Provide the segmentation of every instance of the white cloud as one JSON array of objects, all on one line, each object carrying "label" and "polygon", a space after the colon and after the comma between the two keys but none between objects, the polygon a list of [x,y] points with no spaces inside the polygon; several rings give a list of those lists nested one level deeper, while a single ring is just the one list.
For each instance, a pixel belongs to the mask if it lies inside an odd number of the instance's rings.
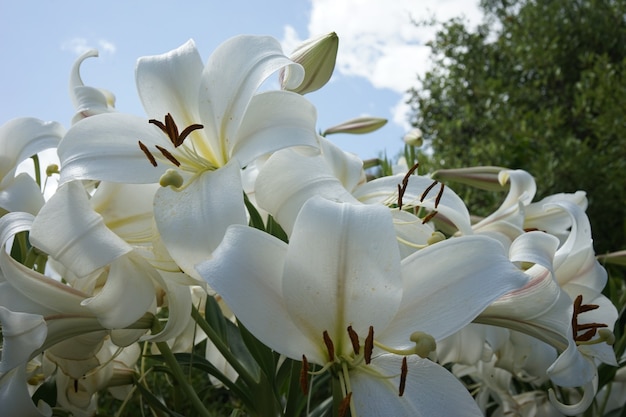
[{"label": "white cloud", "polygon": [[91,42],[86,38],[80,37],[76,37],[66,41],[62,43],[61,48],[62,50],[71,52],[76,55],[80,55],[87,51],[91,49],[97,49],[101,53],[113,54],[116,52],[116,48],[115,44],[107,40],[103,39],[98,40],[95,44]]},{"label": "white cloud", "polygon": [[[425,73],[429,65],[429,48],[424,44],[435,37],[436,28],[430,27],[416,26],[413,22],[427,19],[434,16],[441,22],[461,15],[472,24],[481,22],[482,14],[478,6],[479,0],[455,0],[311,0],[311,9],[307,38],[335,31],[340,39],[336,71],[345,76],[358,76],[366,79],[376,88],[389,89],[399,94],[399,100],[392,110],[394,122],[404,127],[408,126],[404,116],[410,108],[404,103],[406,90],[417,85],[417,76]],[[293,27],[286,27],[283,44],[287,53],[301,40]]]}]

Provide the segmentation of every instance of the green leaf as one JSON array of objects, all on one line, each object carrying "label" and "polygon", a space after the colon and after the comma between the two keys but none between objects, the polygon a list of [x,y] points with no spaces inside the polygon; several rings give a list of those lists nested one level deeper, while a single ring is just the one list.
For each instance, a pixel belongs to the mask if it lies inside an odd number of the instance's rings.
[{"label": "green leaf", "polygon": [[32,400],[36,405],[41,399],[46,403],[52,407],[56,407],[57,397],[57,390],[56,381],[53,377],[43,383],[35,392],[32,396]]},{"label": "green leaf", "polygon": [[207,296],[206,301],[205,312],[205,316],[204,318],[208,324],[218,335],[226,344],[227,342],[227,326],[226,322],[228,321],[224,316],[220,307],[217,301],[213,296]]},{"label": "green leaf", "polygon": [[151,392],[144,386],[140,382],[134,385],[150,407],[156,410],[163,412],[172,417],[186,417],[171,410],[164,404]]},{"label": "green leaf", "polygon": [[244,202],[248,211],[250,217],[249,224],[252,227],[265,231],[265,226],[262,218],[258,211],[254,205],[249,199],[247,195],[244,192]]},{"label": "green leaf", "polygon": [[267,227],[266,231],[270,234],[276,237],[286,243],[288,243],[288,237],[284,230],[282,228],[275,220],[270,214],[268,217]]}]

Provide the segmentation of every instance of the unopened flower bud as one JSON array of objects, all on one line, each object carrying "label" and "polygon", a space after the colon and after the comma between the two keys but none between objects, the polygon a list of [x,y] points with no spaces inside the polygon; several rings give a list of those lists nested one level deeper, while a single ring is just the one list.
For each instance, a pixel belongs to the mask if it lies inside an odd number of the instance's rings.
[{"label": "unopened flower bud", "polygon": [[418,147],[422,146],[423,142],[423,138],[422,131],[418,128],[414,128],[406,134],[403,138],[404,142],[408,145]]},{"label": "unopened flower bud", "polygon": [[325,85],[330,79],[334,69],[338,47],[339,38],[334,31],[330,33],[304,42],[291,54],[290,59],[299,64],[304,68],[305,72],[304,80],[297,88],[291,89],[286,87],[285,82],[288,78],[285,71],[289,71],[288,66],[281,71],[279,77],[282,88],[300,94],[304,94],[315,91]]},{"label": "unopened flower bud", "polygon": [[492,166],[481,166],[479,167],[474,167],[455,169],[445,169],[436,171],[432,174],[432,178],[441,181],[452,181],[472,186],[481,189],[491,191],[503,191],[507,189],[506,182],[500,177],[499,173],[507,168]]},{"label": "unopened flower bud", "polygon": [[372,132],[382,127],[387,123],[387,119],[374,117],[358,117],[347,121],[327,129],[322,134],[322,136],[326,136],[330,134],[339,133],[362,134]]}]

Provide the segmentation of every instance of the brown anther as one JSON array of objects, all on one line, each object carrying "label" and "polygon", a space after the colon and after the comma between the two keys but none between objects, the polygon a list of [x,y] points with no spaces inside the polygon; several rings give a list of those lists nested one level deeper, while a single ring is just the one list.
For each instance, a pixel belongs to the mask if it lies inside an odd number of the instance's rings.
[{"label": "brown anther", "polygon": [[342,400],[339,406],[338,413],[338,417],[345,417],[349,408],[351,400],[352,392],[349,392]]},{"label": "brown anther", "polygon": [[408,369],[407,360],[406,356],[404,356],[402,361],[399,388],[399,396],[403,396],[405,390],[407,374],[408,374]]},{"label": "brown anther", "polygon": [[438,182],[436,179],[430,186],[425,189],[420,198],[420,202],[423,202],[427,195]]},{"label": "brown anther", "polygon": [[203,129],[204,126],[201,124],[192,124],[184,129],[178,137],[178,139],[175,144],[175,148],[181,145],[189,134],[195,130]]},{"label": "brown anther", "polygon": [[[578,295],[574,301],[573,306],[572,325],[574,341],[579,342],[585,342],[591,340],[597,333],[598,328],[605,328],[609,326],[602,323],[594,323],[578,324],[578,315],[590,311],[600,308],[599,305],[591,304],[582,304],[582,295]],[[580,334],[578,333],[584,331],[584,333]]]},{"label": "brown anther", "polygon": [[374,344],[374,333],[373,326],[369,327],[368,335],[365,340],[364,353],[365,364],[370,364],[371,360]]},{"label": "brown anther", "polygon": [[204,125],[198,124],[193,124],[187,127],[179,134],[178,128],[173,118],[169,112],[165,117],[165,123],[155,119],[150,119],[149,123],[153,124],[156,126],[167,135],[174,147],[180,146],[188,135],[195,130],[202,129]]},{"label": "brown anther", "polygon": [[171,162],[178,167],[181,165],[179,161],[166,149],[158,145],[155,145],[157,149],[161,152],[161,154],[165,157]]},{"label": "brown anther", "polygon": [[434,216],[438,214],[438,211],[435,210],[430,213],[422,219],[422,224],[424,224],[431,220]]},{"label": "brown anther", "polygon": [[305,355],[302,355],[302,363],[299,381],[301,390],[304,395],[308,395],[308,373],[309,365],[307,359]]},{"label": "brown anther", "polygon": [[78,380],[76,379],[75,378],[73,384],[74,386],[74,390],[76,394],[78,391]]},{"label": "brown anther", "polygon": [[445,185],[442,183],[441,182],[440,189],[435,200],[435,204],[434,207],[437,208],[442,197],[444,191]]},{"label": "brown anther", "polygon": [[154,167],[158,166],[157,165],[157,162],[154,157],[150,152],[146,146],[140,141],[138,141],[139,146],[142,151],[143,151],[147,158]]},{"label": "brown anther", "polygon": [[353,330],[352,326],[348,326],[347,330],[352,344],[354,353],[357,355],[360,353],[360,345],[357,333]]},{"label": "brown anther", "polygon": [[397,205],[400,211],[402,208],[402,200],[403,196],[405,193],[408,186],[408,182],[411,175],[417,170],[419,166],[419,162],[418,162],[412,166],[407,172],[403,178],[402,183],[402,185],[398,184],[398,196]]},{"label": "brown anther", "polygon": [[326,345],[329,356],[329,361],[333,362],[335,358],[334,353],[334,346],[332,341],[327,331],[325,329],[323,333],[323,338],[325,345]]}]

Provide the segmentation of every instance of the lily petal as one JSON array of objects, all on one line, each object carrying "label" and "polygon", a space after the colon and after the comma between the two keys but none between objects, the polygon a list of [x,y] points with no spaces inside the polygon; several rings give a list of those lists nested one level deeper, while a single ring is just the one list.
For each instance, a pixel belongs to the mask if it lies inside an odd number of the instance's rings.
[{"label": "lily petal", "polygon": [[[31,243],[59,261],[65,266],[79,276],[84,276],[110,263],[122,255],[133,250],[130,246],[106,227],[101,216],[92,210],[84,188],[77,181],[61,186],[42,209],[33,223],[30,236]],[[89,118],[84,121],[93,119]]]},{"label": "lily petal", "polygon": [[156,223],[164,243],[172,257],[183,271],[195,278],[201,279],[194,267],[199,263],[209,258],[221,241],[228,227],[232,224],[247,224],[239,167],[235,164],[231,163],[215,171],[207,171],[203,173],[182,190],[175,190],[169,187],[163,187],[156,192],[154,212]]},{"label": "lily petal", "polygon": [[314,147],[318,145],[315,130],[317,111],[311,103],[299,94],[282,91],[268,91],[253,96],[244,116],[237,134],[237,141],[231,144],[228,153],[237,159],[241,166],[245,166],[260,156],[287,147],[304,145]]},{"label": "lily petal", "polygon": [[103,327],[111,329],[127,327],[143,316],[146,312],[155,310],[156,302],[155,288],[152,282],[159,278],[158,273],[142,258],[130,254],[120,257],[111,263],[106,279],[106,283],[100,292],[96,295],[83,301],[82,305],[91,311],[99,320]]},{"label": "lily petal", "polygon": [[41,190],[35,180],[29,174],[22,173],[13,178],[7,178],[3,181],[3,186],[0,190],[0,208],[10,212],[20,211],[29,213],[36,215],[45,202]]},{"label": "lily petal", "polygon": [[320,344],[312,341],[304,335],[293,321],[287,310],[281,287],[284,262],[287,255],[287,244],[264,232],[246,226],[234,225],[229,227],[222,242],[215,252],[213,258],[197,266],[198,272],[219,295],[223,298],[230,309],[237,312],[238,319],[262,342],[271,348],[295,360],[300,360],[303,354],[316,363],[324,363],[324,352],[314,349]]},{"label": "lily petal", "polygon": [[[352,325],[354,331],[363,337],[367,335],[370,325],[375,329],[384,328],[395,314],[402,296],[402,286],[400,270],[400,255],[389,210],[383,206],[331,202],[320,197],[314,197],[305,203],[297,219],[289,244],[282,287],[287,307],[295,321],[312,340],[320,340],[325,330],[335,342],[347,339],[347,326]],[[376,306],[376,315],[371,314],[371,306]],[[344,348],[351,350],[351,345]]]},{"label": "lily petal", "polygon": [[[356,199],[344,188],[321,155],[311,156],[304,155],[292,149],[285,149],[274,154],[265,162],[258,175],[255,186],[257,203],[274,217],[285,231],[290,235],[297,216],[302,206],[310,197],[317,195],[338,201],[358,203]],[[290,175],[283,175],[286,171]]]},{"label": "lily petal", "polygon": [[25,364],[0,377],[0,404],[2,402],[3,412],[10,416],[31,417],[52,417],[52,410],[48,404],[40,400],[38,405],[35,405],[28,390],[26,368]]},{"label": "lily petal", "polygon": [[155,126],[150,125],[146,118],[120,113],[106,113],[86,118],[78,122],[69,130],[59,145],[57,150],[61,165],[60,184],[70,181],[90,179],[118,182],[147,183],[156,183],[169,166],[165,164],[159,164],[156,168],[151,164],[138,145],[138,141],[143,142],[150,151],[155,151],[154,145],[169,146],[166,136]]},{"label": "lily petal", "polygon": [[42,315],[11,311],[0,305],[0,322],[2,326],[3,345],[2,350],[2,356],[0,362],[0,375],[1,375],[20,365],[28,362],[32,353],[40,347],[45,341],[47,334],[47,329],[45,321]]},{"label": "lily petal", "polygon": [[528,281],[528,277],[510,262],[501,244],[493,239],[482,236],[468,236],[450,239],[432,245],[409,256],[402,261],[402,274],[404,282],[404,292],[400,310],[383,334],[378,334],[378,339],[387,345],[407,348],[414,345],[408,338],[413,331],[423,331],[438,340],[452,334],[470,322],[493,301],[507,292],[520,288]]},{"label": "lily petal", "polygon": [[[463,385],[454,376],[441,366],[426,359],[422,359],[416,356],[407,357],[408,371],[406,377],[406,388],[402,397],[397,394],[400,381],[399,371],[401,367],[402,358],[395,355],[382,355],[373,359],[368,372],[364,372],[358,367],[350,376],[353,392],[353,399],[358,416],[414,416],[419,417],[436,416],[456,416],[461,417],[468,416],[483,416],[476,403]],[[377,371],[382,375],[397,375],[392,378],[377,378],[372,376],[370,371]]]},{"label": "lily petal", "polygon": [[7,177],[12,177],[18,164],[25,159],[46,149],[51,148],[56,146],[65,133],[64,129],[59,123],[53,122],[47,122],[34,118],[25,117],[21,118],[12,119],[0,126],[0,179]]},{"label": "lily petal", "polygon": [[148,116],[160,120],[167,114],[171,114],[180,127],[185,127],[199,122],[199,116],[191,110],[196,108],[199,90],[200,79],[204,66],[200,55],[193,40],[189,40],[179,47],[165,54],[143,57],[138,60],[136,70],[136,85],[144,108]]},{"label": "lily petal", "polygon": [[[268,76],[286,66],[290,66],[290,75],[295,78],[289,85],[299,85],[304,78],[304,69],[285,56],[278,41],[272,37],[240,35],[232,38],[221,44],[210,56],[201,77],[199,100],[198,104],[201,120],[207,130],[207,136],[212,149],[225,151],[233,148],[237,133],[252,97]],[[220,165],[226,164],[228,154],[224,154]]]}]

